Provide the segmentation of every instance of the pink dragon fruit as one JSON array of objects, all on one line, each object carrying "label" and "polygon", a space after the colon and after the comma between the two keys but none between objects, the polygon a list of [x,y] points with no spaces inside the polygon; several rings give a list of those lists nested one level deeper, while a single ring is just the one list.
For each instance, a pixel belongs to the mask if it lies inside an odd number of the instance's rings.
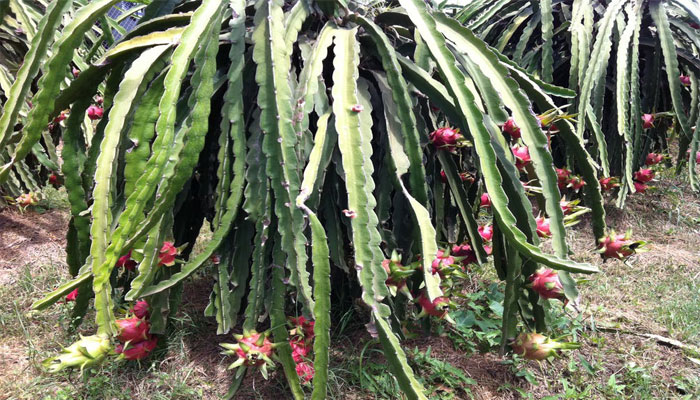
[{"label": "pink dragon fruit", "polygon": [[102,119],[104,110],[100,107],[95,105],[91,105],[87,110],[87,114],[90,119],[93,120]]},{"label": "pink dragon fruit", "polygon": [[421,306],[422,310],[418,317],[421,318],[427,315],[436,317],[440,319],[444,318],[447,314],[450,302],[447,298],[443,296],[435,298],[432,303],[425,292],[423,290],[417,299],[418,304]]},{"label": "pink dragon fruit", "polygon": [[138,318],[143,319],[148,317],[149,315],[149,304],[144,300],[138,300],[134,305],[131,310],[134,315]]},{"label": "pink dragon fruit", "polygon": [[577,349],[581,344],[569,342],[559,342],[537,333],[527,333],[523,332],[511,343],[511,347],[515,353],[529,360],[544,360],[550,357],[557,355],[556,349],[566,350]]},{"label": "pink dragon fruit", "polygon": [[619,181],[617,177],[608,177],[606,178],[602,178],[598,181],[600,182],[601,188],[604,192],[606,191],[610,191],[620,186]]},{"label": "pink dragon fruit", "polygon": [[452,265],[456,263],[454,257],[448,253],[443,250],[438,250],[436,257],[433,261],[431,265],[432,266],[431,273],[434,274],[440,274],[441,277],[444,277],[444,270],[449,269]]},{"label": "pink dragon fruit", "polygon": [[116,264],[117,267],[122,267],[130,271],[134,271],[137,265],[137,262],[131,258],[131,253],[132,255],[131,249],[127,254],[119,258]]},{"label": "pink dragon fruit", "polygon": [[583,187],[587,183],[579,176],[572,176],[568,182],[568,186],[577,191]]},{"label": "pink dragon fruit", "polygon": [[291,335],[296,335],[301,336],[308,340],[313,338],[314,336],[315,321],[307,320],[303,315],[298,317],[289,317],[288,319],[292,329],[290,332]]},{"label": "pink dragon fruit", "polygon": [[115,352],[118,354],[123,354],[124,358],[128,360],[138,360],[142,359],[146,357],[156,348],[157,344],[157,337],[153,336],[149,336],[148,340],[143,340],[135,343],[131,342],[126,345],[122,344],[118,344],[115,348]]},{"label": "pink dragon fruit", "polygon": [[296,372],[300,379],[302,384],[307,384],[313,379],[315,372],[314,368],[312,363],[306,362],[302,362],[297,364],[295,368]]},{"label": "pink dragon fruit", "polygon": [[77,68],[76,67],[72,67],[72,71],[71,71],[74,78],[78,78],[80,74],[81,71]]},{"label": "pink dragon fruit", "polygon": [[659,164],[663,160],[664,156],[662,154],[652,153],[654,152],[647,154],[645,161],[645,165],[648,166]]},{"label": "pink dragon fruit", "polygon": [[565,296],[563,288],[556,271],[546,268],[539,268],[534,274],[530,275],[528,279],[531,282],[530,287],[543,298],[548,299],[556,299],[565,300]]},{"label": "pink dragon fruit", "polygon": [[516,167],[520,170],[524,169],[531,161],[531,158],[527,146],[515,146],[511,148],[516,159]]},{"label": "pink dragon fruit", "polygon": [[679,78],[682,85],[687,87],[691,85],[691,80],[689,76],[681,75],[680,74]]},{"label": "pink dragon fruit", "polygon": [[635,192],[640,193],[645,193],[648,188],[649,190],[649,186],[643,183],[637,182],[639,181],[634,181],[633,183],[635,190]]},{"label": "pink dragon fruit", "polygon": [[234,335],[237,341],[236,344],[223,343],[220,345],[229,351],[223,352],[228,355],[237,355],[238,359],[228,367],[231,369],[241,366],[256,367],[262,367],[264,376],[266,372],[265,366],[275,364],[272,360],[274,356],[274,351],[276,344],[272,343],[268,337],[270,332],[260,333],[253,330],[244,333],[243,335]]},{"label": "pink dragon fruit", "polygon": [[491,201],[490,197],[488,193],[485,192],[481,195],[480,200],[480,207],[485,208],[491,208]]},{"label": "pink dragon fruit", "polygon": [[67,302],[76,301],[78,294],[78,289],[76,288],[67,295],[66,296],[65,301]]},{"label": "pink dragon fruit", "polygon": [[641,250],[647,243],[643,241],[631,241],[631,231],[629,231],[625,234],[616,234],[613,232],[599,240],[598,251],[604,259],[614,258],[616,259],[623,260]]},{"label": "pink dragon fruit", "polygon": [[436,130],[430,134],[430,140],[436,148],[444,148],[452,151],[458,144],[462,139],[462,135],[460,134],[458,129],[454,129],[450,127],[444,127]]},{"label": "pink dragon fruit", "polygon": [[487,241],[491,241],[493,236],[493,229],[492,225],[484,225],[486,226],[482,226],[478,227],[478,231],[483,240]]},{"label": "pink dragon fruit", "polygon": [[503,131],[509,135],[514,139],[519,139],[521,136],[520,128],[516,126],[514,119],[511,117],[506,121],[502,127]]},{"label": "pink dragon fruit", "polygon": [[536,232],[537,230],[537,235],[542,238],[547,238],[551,237],[550,222],[548,218],[541,217],[537,217],[536,220],[537,227]]},{"label": "pink dragon fruit", "polygon": [[289,343],[292,349],[292,356],[295,363],[299,363],[303,361],[308,355],[310,351],[309,345],[307,343],[302,337],[298,336],[294,336],[290,339]]},{"label": "pink dragon fruit", "polygon": [[158,256],[159,258],[159,265],[171,266],[175,264],[175,259],[178,254],[178,250],[172,242],[167,241],[163,243]]},{"label": "pink dragon fruit", "polygon": [[458,262],[463,266],[467,267],[466,266],[477,262],[476,254],[469,243],[464,243],[460,245],[454,245],[452,248],[452,256],[459,257],[463,258]]},{"label": "pink dragon fruit", "polygon": [[123,342],[139,342],[143,340],[147,340],[149,337],[149,325],[147,321],[136,317],[131,318],[117,319],[116,321],[119,331],[118,339]]},{"label": "pink dragon fruit", "polygon": [[51,173],[48,178],[49,184],[53,185],[55,187],[60,186],[59,177],[55,173]]},{"label": "pink dragon fruit", "polygon": [[654,172],[652,169],[648,168],[646,169],[641,169],[638,171],[634,173],[634,180],[635,180],[641,183],[646,183],[651,181],[654,177]]},{"label": "pink dragon fruit", "polygon": [[[459,175],[462,182],[469,182],[470,184],[474,182],[474,178],[470,173],[466,172],[460,172]],[[443,169],[440,173],[442,183],[446,183],[448,182],[445,171]]]},{"label": "pink dragon fruit", "polygon": [[643,124],[643,129],[649,129],[654,127],[654,122],[655,118],[654,114],[643,114],[642,118]]},{"label": "pink dragon fruit", "polygon": [[557,177],[559,189],[562,190],[567,186],[571,173],[567,168],[556,168]]}]

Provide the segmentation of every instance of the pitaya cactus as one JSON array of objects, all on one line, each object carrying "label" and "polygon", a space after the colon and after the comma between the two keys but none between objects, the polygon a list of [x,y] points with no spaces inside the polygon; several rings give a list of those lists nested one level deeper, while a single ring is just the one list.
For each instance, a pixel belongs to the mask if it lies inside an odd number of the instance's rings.
[{"label": "pitaya cactus", "polygon": [[514,139],[519,139],[521,136],[520,128],[516,126],[514,119],[511,117],[506,121],[502,127],[503,131],[509,135]]},{"label": "pitaya cactus", "polygon": [[138,318],[142,319],[144,318],[148,318],[149,314],[149,304],[144,300],[138,300],[131,309],[132,313]]},{"label": "pitaya cactus", "polygon": [[131,258],[132,253],[131,249],[127,254],[119,258],[116,264],[117,267],[122,267],[130,271],[134,271],[137,265],[137,262]]},{"label": "pitaya cactus", "polygon": [[449,299],[443,296],[435,298],[433,302],[430,301],[425,291],[422,291],[418,297],[416,301],[420,305],[422,309],[418,316],[419,319],[428,315],[436,317],[440,319],[445,318],[447,315],[448,310],[450,306],[450,302]]},{"label": "pitaya cactus", "polygon": [[634,175],[634,180],[639,182],[642,183],[647,183],[651,181],[654,177],[654,172],[651,168],[647,168],[645,169],[639,169],[641,170],[635,172]]},{"label": "pitaya cactus", "polygon": [[564,300],[566,299],[563,288],[556,271],[546,268],[540,268],[533,274],[528,277],[530,287],[543,298],[548,299],[557,299]]},{"label": "pitaya cactus", "polygon": [[175,259],[178,254],[178,250],[172,242],[167,241],[163,243],[158,256],[159,258],[159,265],[171,266],[175,264]]},{"label": "pitaya cactus", "polygon": [[491,241],[493,236],[493,229],[492,225],[487,225],[483,226],[478,226],[478,231],[483,240],[487,241]]},{"label": "pitaya cactus", "polygon": [[95,335],[85,337],[81,336],[79,340],[67,348],[64,348],[58,356],[50,358],[41,363],[49,372],[54,373],[58,372],[66,368],[80,367],[81,373],[86,367],[88,368],[97,365],[103,361],[112,349],[110,341],[106,336]]},{"label": "pitaya cactus", "polygon": [[647,154],[645,161],[645,165],[648,166],[654,165],[658,164],[663,161],[664,156],[662,154],[652,153],[654,152]]},{"label": "pitaya cactus", "polygon": [[483,208],[491,208],[491,201],[490,197],[488,193],[485,192],[481,195],[480,200],[480,207]]},{"label": "pitaya cactus", "polygon": [[654,124],[655,118],[654,114],[643,114],[641,118],[642,118],[643,125],[643,129],[649,129],[654,127]]},{"label": "pitaya cactus", "polygon": [[689,76],[681,75],[680,74],[679,79],[680,81],[683,86],[689,87],[691,84],[691,80]]},{"label": "pitaya cactus", "polygon": [[101,107],[94,105],[92,105],[88,107],[87,112],[88,117],[92,120],[97,120],[102,118],[103,116],[104,111]]},{"label": "pitaya cactus", "polygon": [[618,177],[605,177],[607,178],[602,178],[599,180],[601,187],[604,192],[613,190],[614,189],[620,186]]},{"label": "pitaya cactus", "polygon": [[520,170],[524,169],[531,161],[531,158],[527,146],[515,146],[511,148],[516,159],[516,167]]},{"label": "pitaya cactus", "polygon": [[137,342],[149,339],[149,323],[143,319],[135,317],[119,319],[116,321],[119,331],[118,339],[123,342]]},{"label": "pitaya cactus", "polygon": [[236,344],[223,343],[220,345],[226,349],[222,354],[231,355],[237,355],[238,359],[229,366],[229,370],[243,366],[260,368],[262,375],[266,380],[268,376],[267,367],[274,367],[274,363],[273,359],[275,358],[274,350],[277,345],[271,342],[269,338],[270,331],[259,333],[253,330],[242,333],[244,335],[234,335],[237,341]]},{"label": "pitaya cactus", "polygon": [[598,252],[601,253],[603,258],[606,259],[613,258],[623,260],[641,250],[647,243],[643,241],[631,241],[631,231],[627,231],[626,234],[617,234],[613,231],[606,237],[599,239]]},{"label": "pitaya cactus", "polygon": [[537,217],[536,220],[537,227],[536,232],[537,230],[537,235],[542,238],[547,238],[551,237],[550,222],[548,218],[541,217]]},{"label": "pitaya cactus", "polygon": [[137,342],[129,342],[125,344],[118,344],[115,349],[115,352],[127,360],[139,360],[148,356],[157,346],[157,337],[149,335],[148,339]]},{"label": "pitaya cactus", "polygon": [[430,140],[432,144],[436,147],[440,149],[446,149],[450,151],[453,151],[455,147],[459,145],[459,142],[463,140],[463,136],[459,133],[459,129],[454,129],[450,127],[444,127],[438,129],[434,131],[430,134]]},{"label": "pitaya cactus", "polygon": [[566,342],[560,342],[549,338],[538,333],[533,332],[531,333],[522,333],[511,343],[511,347],[515,353],[529,360],[537,360],[541,361],[553,356],[557,356],[557,350],[568,350],[580,348],[580,343]]},{"label": "pitaya cactus", "polygon": [[308,362],[299,362],[295,368],[296,372],[300,379],[302,384],[307,384],[313,379],[315,372],[314,368],[312,363]]}]

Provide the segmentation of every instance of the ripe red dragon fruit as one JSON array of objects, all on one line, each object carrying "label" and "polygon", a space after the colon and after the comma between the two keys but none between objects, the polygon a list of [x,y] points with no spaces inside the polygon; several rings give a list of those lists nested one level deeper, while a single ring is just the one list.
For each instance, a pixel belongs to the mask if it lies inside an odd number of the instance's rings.
[{"label": "ripe red dragon fruit", "polygon": [[543,298],[548,299],[556,299],[565,300],[565,294],[557,272],[548,268],[539,268],[534,274],[530,275],[528,279],[531,282],[530,287]]},{"label": "ripe red dragon fruit", "polygon": [[57,124],[61,122],[67,118],[67,114],[65,110],[63,111],[61,111],[59,115],[55,117],[52,123]]},{"label": "ripe red dragon fruit", "polygon": [[557,177],[559,189],[562,190],[567,186],[571,173],[567,168],[556,168]]},{"label": "ripe red dragon fruit", "polygon": [[119,319],[116,321],[119,331],[118,339],[123,342],[139,342],[143,340],[147,340],[149,337],[149,325],[147,321],[143,319],[135,317],[130,318]]},{"label": "ripe red dragon fruit", "polygon": [[159,254],[159,265],[171,266],[175,264],[175,259],[178,254],[178,250],[172,242],[167,241],[162,244]]},{"label": "ripe red dragon fruit", "polygon": [[480,207],[485,208],[490,208],[491,206],[491,200],[489,194],[485,192],[485,193],[482,194],[480,198]]},{"label": "ripe red dragon fruit", "polygon": [[680,74],[679,78],[682,85],[687,87],[691,85],[691,80],[689,76],[681,75]]},{"label": "ripe red dragon fruit", "polygon": [[440,274],[440,276],[444,276],[444,270],[450,268],[454,263],[455,265],[455,260],[453,256],[446,252],[442,250],[438,250],[436,257],[431,264],[432,268],[432,274]]},{"label": "ripe red dragon fruit", "polygon": [[126,345],[122,344],[118,344],[115,348],[115,353],[123,355],[125,359],[130,360],[138,360],[142,359],[146,357],[156,348],[158,339],[154,336],[150,336],[147,340],[143,340],[138,342],[131,342]]},{"label": "ripe red dragon fruit", "polygon": [[635,192],[640,193],[645,193],[646,191],[649,187],[648,185],[641,183],[637,181],[634,181],[633,183],[635,190]]},{"label": "ripe red dragon fruit", "polygon": [[423,290],[417,299],[418,304],[421,306],[422,310],[418,317],[421,318],[427,315],[436,317],[440,319],[444,318],[447,314],[450,302],[447,298],[443,296],[435,298],[432,303],[425,292]]},{"label": "ripe red dragon fruit", "polygon": [[479,226],[478,231],[483,240],[487,241],[491,241],[493,236],[493,229],[492,225],[487,225],[483,226]]},{"label": "ripe red dragon fruit", "polygon": [[504,132],[511,136],[514,139],[519,139],[521,136],[520,128],[516,125],[514,120],[511,116],[504,124],[502,128]]},{"label": "ripe red dragon fruit", "polygon": [[601,187],[602,191],[610,191],[620,186],[618,177],[605,177],[607,178],[602,178],[599,180]]},{"label": "ripe red dragon fruit", "polygon": [[536,220],[537,227],[536,232],[537,230],[537,235],[542,238],[547,238],[551,237],[550,222],[548,218],[541,217],[537,217]]},{"label": "ripe red dragon fruit", "polygon": [[521,170],[525,168],[527,164],[531,163],[531,158],[527,146],[515,146],[511,148],[516,159],[516,167]]},{"label": "ripe red dragon fruit", "polygon": [[646,183],[650,181],[654,178],[654,172],[651,168],[647,168],[645,169],[641,169],[638,171],[634,173],[634,180],[635,180],[641,183]]},{"label": "ripe red dragon fruit", "polygon": [[53,173],[51,173],[48,178],[49,184],[54,185],[52,186],[56,187],[60,186],[59,178],[57,174]]},{"label": "ripe red dragon fruit", "polygon": [[436,148],[445,148],[451,151],[455,148],[462,139],[462,135],[460,134],[458,129],[454,129],[450,127],[444,127],[436,130],[430,134],[430,140]]},{"label": "ripe red dragon fruit", "polygon": [[557,354],[557,349],[568,350],[580,348],[580,344],[571,342],[559,342],[537,333],[527,333],[523,332],[511,343],[511,347],[515,353],[529,360],[544,360]]},{"label": "ripe red dragon fruit", "polygon": [[100,107],[95,105],[91,105],[87,110],[87,114],[90,119],[93,120],[102,119],[104,110]]},{"label": "ripe red dragon fruit", "polygon": [[663,161],[664,156],[662,154],[652,153],[654,152],[647,154],[645,161],[645,165],[648,166],[655,165]]},{"label": "ripe red dragon fruit", "polygon": [[[474,178],[470,173],[466,172],[460,172],[459,175],[462,182],[469,182],[470,184],[474,182]],[[446,174],[444,170],[443,169],[440,173],[442,183],[446,183],[448,182]]]},{"label": "ripe red dragon fruit", "polygon": [[406,286],[406,278],[414,273],[415,269],[408,268],[402,265],[400,255],[394,250],[390,259],[383,260],[382,265],[383,269],[387,272],[387,278],[385,282],[390,289],[392,295],[396,295],[396,291],[403,290]]},{"label": "ripe red dragon fruit", "polygon": [[131,310],[134,315],[138,318],[143,319],[148,317],[149,315],[149,304],[144,300],[138,300],[134,305]]},{"label": "ripe red dragon fruit", "polygon": [[698,29],[700,29],[700,24],[693,22],[689,24],[690,27],[697,30]]},{"label": "ripe red dragon fruit", "polygon": [[655,118],[654,114],[643,114],[641,118],[642,118],[643,124],[643,129],[649,129],[654,127],[654,122]]},{"label": "ripe red dragon fruit", "polygon": [[578,190],[582,188],[586,184],[584,180],[579,176],[572,176],[568,182],[568,186],[575,190]]},{"label": "ripe red dragon fruit", "polygon": [[220,345],[227,350],[223,354],[232,355],[237,355],[238,359],[228,367],[230,369],[237,368],[241,366],[254,367],[259,367],[264,377],[267,378],[267,366],[274,366],[273,358],[275,357],[274,352],[276,345],[270,341],[269,337],[270,331],[259,333],[253,330],[251,331],[244,331],[243,335],[234,335],[237,341],[236,344],[223,343]]},{"label": "ripe red dragon fruit", "polygon": [[76,67],[72,67],[72,71],[71,71],[74,78],[78,78],[80,74],[81,71],[77,68]]},{"label": "ripe red dragon fruit", "polygon": [[311,321],[307,319],[303,315],[298,317],[288,317],[289,322],[292,327],[290,334],[293,335],[301,336],[308,340],[314,337],[314,333],[315,321]]},{"label": "ripe red dragon fruit", "polygon": [[599,239],[598,252],[601,253],[603,258],[606,259],[613,258],[623,260],[634,254],[645,246],[647,242],[641,241],[631,241],[631,231],[629,231],[625,234],[616,234],[613,232],[603,238]]},{"label": "ripe red dragon fruit", "polygon": [[314,368],[312,363],[306,362],[302,362],[297,364],[295,368],[296,372],[300,379],[302,384],[307,384],[313,379],[315,372]]},{"label": "ripe red dragon fruit", "polygon": [[292,357],[295,363],[299,363],[303,361],[308,355],[310,351],[309,345],[302,337],[298,336],[294,336],[290,339],[289,343],[292,349]]},{"label": "ripe red dragon fruit", "polygon": [[66,301],[67,302],[76,301],[78,294],[78,289],[76,288],[67,295],[65,299]]},{"label": "ripe red dragon fruit", "polygon": [[137,266],[137,262],[131,258],[132,251],[129,251],[127,254],[119,258],[116,264],[117,267],[122,267],[130,271],[134,271],[136,266]]},{"label": "ripe red dragon fruit", "polygon": [[460,245],[454,245],[452,248],[452,255],[462,259],[458,262],[463,266],[467,267],[466,266],[477,262],[476,254],[469,243],[464,243]]}]

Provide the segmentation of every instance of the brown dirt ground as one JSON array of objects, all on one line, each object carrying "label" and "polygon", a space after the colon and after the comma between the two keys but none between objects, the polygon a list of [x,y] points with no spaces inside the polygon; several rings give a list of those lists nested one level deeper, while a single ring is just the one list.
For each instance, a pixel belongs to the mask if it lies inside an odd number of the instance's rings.
[{"label": "brown dirt ground", "polygon": [[[576,260],[595,263],[610,277],[624,277],[625,290],[612,290],[601,294],[586,286],[582,288],[583,311],[585,316],[594,315],[598,324],[641,333],[653,333],[665,336],[670,332],[649,317],[653,300],[639,303],[637,298],[631,298],[630,292],[643,274],[659,274],[659,280],[665,274],[679,271],[657,268],[662,264],[688,267],[681,272],[696,280],[700,274],[700,234],[697,221],[700,217],[700,200],[687,189],[686,185],[670,181],[657,184],[659,191],[631,197],[624,212],[608,206],[608,224],[620,232],[633,228],[636,238],[650,241],[649,252],[634,257],[626,264],[614,261],[603,264],[594,251],[589,219],[569,231],[569,241]],[[0,211],[0,285],[13,285],[17,281],[19,267],[26,265],[61,265],[65,256],[63,249],[65,232],[68,218],[65,211],[53,210],[40,214],[29,212],[22,214],[8,208]],[[617,355],[624,352],[643,365],[652,365],[654,378],[668,381],[681,370],[698,370],[679,349],[659,344],[651,339],[612,331],[597,333],[582,339],[583,347],[578,353],[587,359],[597,358],[603,368],[598,379],[604,383],[611,374],[623,369],[625,361]],[[559,386],[533,386],[515,375],[498,354],[478,354],[467,357],[454,348],[450,340],[441,336],[407,340],[406,348],[432,349],[432,356],[455,365],[479,383],[472,388],[476,400],[519,398],[515,392],[503,389],[504,384],[529,390],[537,398],[560,392]],[[160,368],[187,368],[208,383],[204,398],[217,398],[225,392],[231,375],[226,369],[227,361],[222,359],[218,344],[231,338],[215,335],[215,323],[202,317],[194,321],[200,334],[184,336],[185,360],[180,356],[165,357]],[[38,372],[30,363],[25,343],[4,340],[0,335],[0,380],[25,380]],[[237,399],[274,399],[282,393],[281,372],[274,372],[267,383],[258,376],[247,376]],[[208,293],[210,282],[199,280],[185,287],[183,310],[190,315],[200,315],[209,299],[197,294]],[[548,368],[532,369],[540,380],[552,380],[566,375],[567,358],[553,361]],[[370,337],[365,331],[350,334],[346,350],[357,346]],[[353,392],[352,388],[348,388],[347,399],[367,399],[367,394]],[[32,343],[36,347],[57,348],[53,337],[45,343]],[[597,306],[605,306],[605,312],[595,311]],[[609,350],[601,351],[601,342]]]}]

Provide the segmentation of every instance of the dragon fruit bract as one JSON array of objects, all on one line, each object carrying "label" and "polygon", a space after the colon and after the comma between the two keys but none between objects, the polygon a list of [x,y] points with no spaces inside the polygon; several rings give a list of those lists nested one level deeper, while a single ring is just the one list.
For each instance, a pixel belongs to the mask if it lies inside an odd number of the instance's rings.
[{"label": "dragon fruit bract", "polygon": [[267,378],[267,366],[273,366],[274,349],[277,345],[272,343],[268,337],[270,332],[260,333],[252,330],[246,332],[242,335],[234,335],[237,341],[236,344],[221,343],[221,346],[228,350],[223,354],[232,355],[237,355],[238,359],[228,367],[230,369],[236,368],[241,366],[256,367],[260,367],[264,377]]}]

